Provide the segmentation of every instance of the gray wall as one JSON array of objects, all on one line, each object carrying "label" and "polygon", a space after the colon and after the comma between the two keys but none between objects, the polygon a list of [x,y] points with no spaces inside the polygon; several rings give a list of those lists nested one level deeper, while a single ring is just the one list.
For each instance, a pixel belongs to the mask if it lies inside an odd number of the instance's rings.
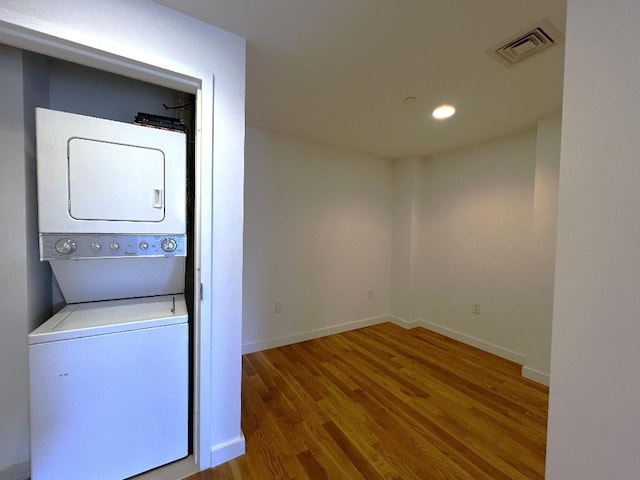
[{"label": "gray wall", "polygon": [[50,108],[79,114],[99,117],[129,123],[133,122],[138,111],[167,116],[174,116],[173,111],[164,111],[163,103],[171,106],[176,104],[176,94],[173,90],[101,71],[76,64],[52,59],[50,63]]},{"label": "gray wall", "polygon": [[32,109],[35,104],[46,100],[48,92],[35,82],[24,82],[24,78],[41,69],[42,65],[29,57],[25,58],[21,51],[0,46],[0,128],[1,162],[2,174],[0,182],[0,225],[3,237],[3,253],[0,259],[0,383],[0,478],[22,478],[28,471],[29,450],[28,411],[28,369],[27,334],[32,328],[46,319],[50,312],[51,298],[51,277],[47,266],[39,262],[37,245],[35,167],[33,121]]}]

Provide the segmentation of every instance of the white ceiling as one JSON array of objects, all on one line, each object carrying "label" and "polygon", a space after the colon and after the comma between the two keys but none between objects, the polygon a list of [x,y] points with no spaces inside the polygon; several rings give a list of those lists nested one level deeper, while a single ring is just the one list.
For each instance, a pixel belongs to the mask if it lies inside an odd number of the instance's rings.
[{"label": "white ceiling", "polygon": [[[485,52],[516,34],[522,33],[545,18],[564,34],[566,1],[562,0],[156,0],[162,4],[247,39],[247,125],[391,158],[415,155],[427,155],[533,127],[540,116],[560,110],[562,100],[563,42],[513,67],[505,67]],[[453,103],[459,112],[447,122],[437,122],[431,118],[431,110],[440,103]],[[408,95],[418,98],[414,103],[403,103]]]}]

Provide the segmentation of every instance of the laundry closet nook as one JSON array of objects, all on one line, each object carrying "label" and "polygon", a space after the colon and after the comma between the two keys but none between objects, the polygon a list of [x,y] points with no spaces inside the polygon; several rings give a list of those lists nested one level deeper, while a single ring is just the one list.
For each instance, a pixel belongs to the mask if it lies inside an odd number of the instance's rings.
[{"label": "laundry closet nook", "polygon": [[[0,306],[0,480],[27,480],[31,475],[29,359],[28,336],[67,304],[54,280],[49,263],[40,261],[36,166],[36,107],[132,125],[138,112],[177,118],[179,110],[164,109],[195,101],[195,123],[189,134],[196,142],[187,144],[193,159],[194,196],[185,214],[193,216],[193,227],[187,227],[184,285],[184,294],[189,334],[189,382],[188,457],[154,471],[175,479],[220,464],[245,453],[240,421],[241,395],[240,389],[241,369],[243,213],[246,43],[245,39],[181,14],[149,0],[133,0],[113,3],[88,0],[72,7],[67,0],[51,0],[47,2],[4,2],[0,11],[0,144],[2,148],[2,174],[0,178],[0,215],[5,253],[0,259]],[[69,234],[58,246],[63,251],[81,247]],[[96,213],[74,210],[74,216]],[[81,170],[82,176],[94,172]],[[176,297],[176,314],[180,303]]]},{"label": "laundry closet nook", "polygon": [[26,239],[13,239],[12,244],[27,244],[23,254],[29,266],[27,294],[38,310],[29,326],[30,430],[31,478],[127,478],[193,454],[193,349],[194,265],[193,256],[195,176],[194,167],[195,99],[193,95],[11,47],[2,47],[3,75],[11,74],[6,65],[14,62],[15,74],[24,74],[22,98],[26,149]]}]

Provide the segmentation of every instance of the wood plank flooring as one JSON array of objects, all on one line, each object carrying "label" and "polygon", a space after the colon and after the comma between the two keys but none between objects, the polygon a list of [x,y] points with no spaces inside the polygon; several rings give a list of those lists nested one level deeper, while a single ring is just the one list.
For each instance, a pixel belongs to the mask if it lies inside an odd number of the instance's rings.
[{"label": "wood plank flooring", "polygon": [[216,468],[191,476],[188,480],[351,479],[412,479],[527,480],[544,478],[544,467],[548,389],[519,376],[521,366],[421,328],[406,330],[388,323],[336,335],[247,355],[243,359],[242,427],[246,438],[246,455]]}]

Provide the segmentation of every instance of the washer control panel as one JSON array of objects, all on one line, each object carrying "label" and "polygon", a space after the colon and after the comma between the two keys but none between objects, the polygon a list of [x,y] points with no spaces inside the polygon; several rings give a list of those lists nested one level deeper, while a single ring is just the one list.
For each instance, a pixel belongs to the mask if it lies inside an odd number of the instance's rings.
[{"label": "washer control panel", "polygon": [[40,234],[40,244],[41,260],[83,259],[94,258],[150,257],[163,257],[186,256],[186,235],[155,234],[151,235],[116,234]]}]

